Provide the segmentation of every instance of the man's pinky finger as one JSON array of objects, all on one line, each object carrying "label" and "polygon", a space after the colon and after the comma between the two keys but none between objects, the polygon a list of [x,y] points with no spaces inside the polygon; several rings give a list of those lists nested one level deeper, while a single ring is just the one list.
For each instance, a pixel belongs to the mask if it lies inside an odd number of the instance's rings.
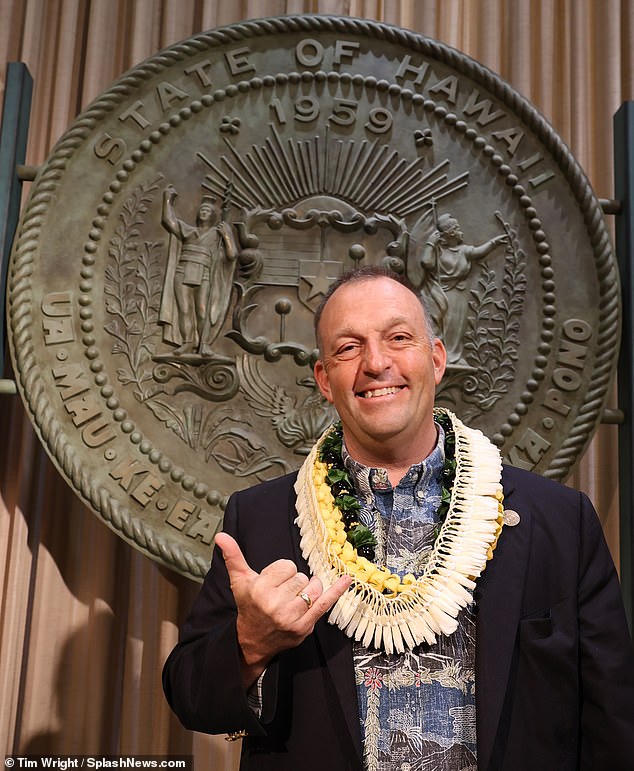
[{"label": "man's pinky finger", "polygon": [[342,576],[331,586],[327,589],[312,603],[312,607],[308,610],[306,615],[312,614],[314,623],[328,611],[329,611],[350,586],[353,579],[349,576]]}]

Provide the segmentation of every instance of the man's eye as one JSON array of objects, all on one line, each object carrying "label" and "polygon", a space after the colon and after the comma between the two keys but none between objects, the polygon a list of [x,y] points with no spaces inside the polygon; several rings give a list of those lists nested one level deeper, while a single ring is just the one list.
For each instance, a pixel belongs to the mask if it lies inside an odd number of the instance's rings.
[{"label": "man's eye", "polygon": [[346,357],[350,357],[354,355],[358,349],[357,345],[353,343],[351,343],[340,346],[337,351],[337,356],[344,358]]}]

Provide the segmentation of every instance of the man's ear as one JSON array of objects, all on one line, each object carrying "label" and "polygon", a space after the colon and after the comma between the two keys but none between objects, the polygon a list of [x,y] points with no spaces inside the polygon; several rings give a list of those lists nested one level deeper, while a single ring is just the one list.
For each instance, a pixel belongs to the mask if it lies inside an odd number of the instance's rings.
[{"label": "man's ear", "polygon": [[315,362],[314,369],[314,374],[315,380],[322,394],[327,400],[328,402],[333,403],[333,401],[327,373],[323,360],[319,359]]},{"label": "man's ear", "polygon": [[435,384],[438,385],[441,381],[446,368],[447,354],[443,343],[439,338],[435,338],[432,344],[432,358],[434,369]]}]

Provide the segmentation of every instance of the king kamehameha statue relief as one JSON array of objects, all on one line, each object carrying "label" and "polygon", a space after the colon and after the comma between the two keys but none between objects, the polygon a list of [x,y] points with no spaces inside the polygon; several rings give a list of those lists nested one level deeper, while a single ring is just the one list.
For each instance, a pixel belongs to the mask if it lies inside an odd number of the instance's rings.
[{"label": "king kamehameha statue relief", "polygon": [[169,232],[168,261],[159,317],[159,321],[163,326],[163,341],[176,345],[174,355],[197,354],[204,356],[211,354],[211,345],[221,330],[229,305],[238,249],[233,229],[222,217],[221,210],[213,196],[203,196],[193,226],[176,217],[173,205],[178,192],[170,184],[163,193],[162,225]]}]

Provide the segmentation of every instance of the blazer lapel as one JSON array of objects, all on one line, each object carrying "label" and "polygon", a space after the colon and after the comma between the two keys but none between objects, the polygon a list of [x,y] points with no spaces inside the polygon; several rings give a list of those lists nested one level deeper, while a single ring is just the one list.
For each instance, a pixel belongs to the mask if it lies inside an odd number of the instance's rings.
[{"label": "blazer lapel", "polygon": [[504,527],[492,560],[488,562],[484,572],[478,580],[475,595],[477,612],[476,643],[476,705],[478,764],[479,770],[488,768],[501,715],[515,644],[520,615],[532,526],[530,510],[521,508],[512,489],[505,486],[505,509],[514,509],[520,516],[520,522],[513,526],[508,525]]},{"label": "blazer lapel", "polygon": [[329,697],[331,710],[346,727],[346,736],[342,738],[342,745],[349,750],[346,754],[351,757],[352,768],[362,769],[362,751],[358,699],[353,664],[352,641],[340,630],[323,619],[315,628],[315,633],[325,664],[326,691]]},{"label": "blazer lapel", "polygon": [[[325,689],[330,702],[329,707],[347,729],[347,736],[342,738],[343,748],[352,748],[352,752],[346,752],[351,756],[352,768],[362,769],[362,752],[358,700],[354,671],[352,647],[352,641],[337,627],[327,622],[328,613],[315,625],[314,634],[325,668]],[[295,561],[301,571],[310,576],[310,569],[301,552],[299,529],[294,521],[296,517],[295,500],[293,495],[290,514],[291,524],[291,531],[294,535],[293,542],[295,553]]]}]

